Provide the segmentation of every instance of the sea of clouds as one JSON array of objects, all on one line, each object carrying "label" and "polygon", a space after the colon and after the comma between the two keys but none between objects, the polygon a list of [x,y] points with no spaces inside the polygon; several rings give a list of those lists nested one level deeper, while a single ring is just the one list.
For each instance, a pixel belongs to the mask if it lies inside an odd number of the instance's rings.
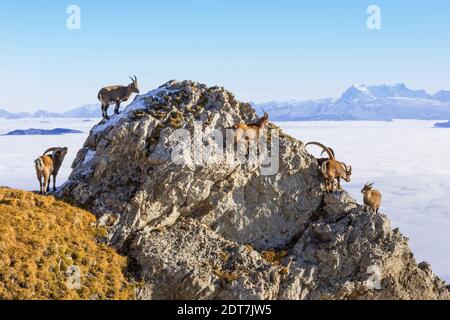
[{"label": "sea of clouds", "polygon": [[[358,201],[362,202],[361,187],[367,182],[374,182],[383,193],[384,200],[381,212],[389,216],[393,228],[399,227],[402,233],[410,238],[410,244],[418,262],[427,261],[431,263],[435,272],[450,282],[450,194],[450,147],[450,129],[439,129],[433,128],[434,121],[403,120],[391,122],[281,122],[277,123],[287,133],[305,142],[318,141],[334,148],[337,158],[353,166],[353,182],[343,185]],[[60,136],[0,136],[0,186],[6,186],[28,190],[36,190],[38,186],[33,161],[49,147],[68,146],[69,152],[58,177],[58,184],[64,183],[71,171],[71,165],[78,151],[83,145],[93,125],[99,122],[99,118],[88,121],[81,119],[32,119],[6,120],[0,119],[0,135],[16,129],[38,128],[43,129],[64,128],[82,130],[83,134],[72,134]],[[320,150],[312,145],[310,151],[319,156]]]}]

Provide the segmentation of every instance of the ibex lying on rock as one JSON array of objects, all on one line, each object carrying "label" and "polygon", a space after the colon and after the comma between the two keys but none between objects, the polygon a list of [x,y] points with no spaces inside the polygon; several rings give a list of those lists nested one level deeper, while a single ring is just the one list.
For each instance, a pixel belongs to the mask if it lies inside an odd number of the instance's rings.
[{"label": "ibex lying on rock", "polygon": [[328,148],[322,144],[317,142],[311,142],[305,145],[306,148],[309,145],[316,145],[320,147],[328,154],[329,158],[321,163],[321,172],[326,181],[326,191],[333,191],[334,187],[334,181],[337,180],[337,186],[338,190],[342,190],[341,185],[341,179],[343,179],[347,182],[351,181],[352,170],[352,166],[347,166],[345,163],[337,161],[335,158],[334,151],[333,152]]},{"label": "ibex lying on rock", "polygon": [[382,196],[381,192],[375,189],[373,189],[373,183],[369,183],[371,184],[366,184],[362,190],[361,191],[362,194],[364,194],[364,204],[369,207],[376,213],[378,214],[379,209],[381,205],[382,200]]},{"label": "ibex lying on rock", "polygon": [[121,102],[127,101],[133,93],[139,94],[140,92],[138,88],[138,84],[137,77],[134,75],[134,79],[130,77],[132,83],[127,86],[119,86],[117,85],[105,87],[101,89],[98,95],[98,99],[99,99],[101,103],[102,113],[104,119],[109,119],[107,111],[111,103],[115,103],[115,114],[119,114],[119,111]]},{"label": "ibex lying on rock", "polygon": [[[56,191],[56,177],[58,174],[65,157],[68,151],[67,147],[63,148],[51,148],[44,152],[44,155],[35,160],[35,166],[37,177],[39,181],[40,187],[40,194],[48,194],[50,187],[50,177],[53,176],[53,191]],[[53,152],[52,156],[47,154]]]},{"label": "ibex lying on rock", "polygon": [[265,129],[267,125],[269,116],[265,111],[264,114],[256,123],[247,124],[241,123],[234,126],[235,134],[235,143],[237,144],[244,138],[251,140],[258,141],[260,135]]}]

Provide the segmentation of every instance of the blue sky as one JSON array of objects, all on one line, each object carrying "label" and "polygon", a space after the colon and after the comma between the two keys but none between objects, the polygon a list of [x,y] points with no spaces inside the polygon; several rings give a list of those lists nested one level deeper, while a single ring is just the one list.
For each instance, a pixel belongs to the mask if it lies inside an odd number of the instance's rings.
[{"label": "blue sky", "polygon": [[[1,90],[0,107],[13,111],[31,111],[42,108],[54,111],[62,111],[85,104],[95,103],[98,90],[106,84],[127,84],[129,75],[135,74],[140,78],[141,91],[147,91],[171,79],[191,79],[211,85],[221,85],[234,92],[242,100],[259,102],[274,100],[304,99],[339,96],[342,91],[353,83],[370,84],[403,82],[413,88],[424,88],[431,92],[441,89],[450,89],[450,0],[415,1],[397,0],[348,0],[344,1],[326,0],[307,1],[291,0],[270,1],[258,0],[175,0],[167,1],[55,0],[1,1],[0,8],[0,84]],[[378,31],[368,30],[366,9],[371,3],[381,7],[382,29]],[[81,7],[81,30],[70,31],[66,28],[67,8],[71,3]]]}]

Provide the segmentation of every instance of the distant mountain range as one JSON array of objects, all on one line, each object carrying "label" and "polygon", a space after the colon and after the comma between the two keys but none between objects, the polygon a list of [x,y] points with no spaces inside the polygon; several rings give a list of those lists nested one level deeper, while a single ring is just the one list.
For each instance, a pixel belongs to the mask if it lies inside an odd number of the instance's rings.
[{"label": "distant mountain range", "polygon": [[440,91],[432,96],[424,90],[412,90],[402,84],[394,85],[380,85],[376,86],[354,85],[345,91],[339,99],[325,99],[304,101],[272,102],[253,105],[260,112],[264,111],[269,112],[272,120],[279,121],[348,120],[380,120],[389,121],[395,119],[410,119],[433,120],[450,119],[450,91]]},{"label": "distant mountain range", "polygon": [[34,113],[26,113],[22,112],[18,113],[12,113],[7,111],[3,109],[0,109],[0,118],[12,119],[33,118],[102,118],[100,105],[93,104],[79,107],[66,112],[58,113],[49,112],[45,110],[40,110]]},{"label": "distant mountain range", "polygon": [[[345,91],[339,99],[326,98],[317,100],[280,102],[276,101],[252,105],[259,113],[264,110],[270,113],[271,120],[278,121],[305,121],[328,120],[340,121],[351,120],[373,120],[390,121],[394,119],[408,119],[435,120],[450,119],[450,91],[440,91],[432,96],[424,90],[411,90],[404,84],[397,84],[393,85],[380,85],[374,86],[354,85]],[[101,107],[97,104],[83,106],[63,113],[54,113],[43,110],[39,110],[33,114],[29,113],[12,113],[0,108],[0,118],[14,119],[29,118],[101,118]]]}]

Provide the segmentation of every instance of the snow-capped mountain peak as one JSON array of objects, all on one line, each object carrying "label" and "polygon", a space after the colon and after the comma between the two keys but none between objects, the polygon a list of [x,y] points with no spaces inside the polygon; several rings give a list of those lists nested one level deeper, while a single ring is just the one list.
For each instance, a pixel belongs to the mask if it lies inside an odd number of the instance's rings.
[{"label": "snow-capped mountain peak", "polygon": [[361,85],[353,85],[345,91],[340,100],[341,102],[352,103],[364,102],[378,100],[382,99],[399,98],[406,98],[429,99],[433,97],[424,90],[412,90],[408,88],[405,84],[401,83],[399,84],[385,85],[387,84],[369,86]]},{"label": "snow-capped mountain peak", "polygon": [[424,90],[415,90],[409,89],[405,84],[401,83],[400,84],[386,85],[379,85],[368,87],[374,96],[375,95],[378,99],[402,97],[407,98],[414,98],[429,99],[430,95]]},{"label": "snow-capped mountain peak", "polygon": [[387,85],[388,84],[365,86],[367,85],[353,85],[345,91],[338,100],[329,99],[312,101],[300,101],[296,103],[290,102],[291,103],[276,102],[256,105],[258,110],[262,107],[271,114],[271,119],[282,120],[380,120],[403,119],[419,119],[438,120],[450,118],[450,91],[441,91],[433,95],[428,94],[425,90],[414,90],[410,89],[403,83]]},{"label": "snow-capped mountain peak", "polygon": [[344,92],[339,100],[339,101],[347,103],[356,103],[360,101],[369,101],[374,100],[377,98],[370,92],[369,88],[364,85],[352,85],[351,87]]}]

